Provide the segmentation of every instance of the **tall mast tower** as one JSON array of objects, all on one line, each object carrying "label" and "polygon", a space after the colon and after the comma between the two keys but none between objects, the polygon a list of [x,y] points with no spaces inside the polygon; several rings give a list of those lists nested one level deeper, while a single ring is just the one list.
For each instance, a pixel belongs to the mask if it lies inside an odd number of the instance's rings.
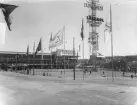
[{"label": "tall mast tower", "polygon": [[99,27],[102,23],[103,22],[104,22],[103,18],[99,18],[95,15],[97,15],[97,11],[103,11],[103,6],[97,3],[99,3],[99,0],[89,0],[91,1],[86,1],[88,2],[84,3],[84,7],[90,8],[89,9],[89,13],[87,17],[86,16],[87,22],[89,25],[89,39],[88,37],[89,49],[90,59],[92,60],[92,64],[95,65],[96,59],[96,57],[98,53],[99,47],[98,40],[99,36],[97,32],[97,27]]}]

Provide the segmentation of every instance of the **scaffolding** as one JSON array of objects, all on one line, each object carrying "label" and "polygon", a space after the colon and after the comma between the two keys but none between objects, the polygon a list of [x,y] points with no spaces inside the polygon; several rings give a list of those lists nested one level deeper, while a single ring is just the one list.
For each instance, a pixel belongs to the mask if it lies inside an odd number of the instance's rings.
[{"label": "scaffolding", "polygon": [[[96,57],[98,53],[99,47],[98,41],[99,37],[98,33],[97,32],[97,27],[98,27],[105,21],[101,18],[98,18],[96,15],[98,14],[95,12],[99,11],[103,11],[103,5],[102,7],[99,3],[98,5],[99,0],[89,0],[91,1],[86,1],[88,2],[83,4],[85,5],[83,6],[88,7],[89,11],[89,13],[87,17],[87,22],[89,25],[89,36],[88,40],[89,46],[89,55],[91,59],[91,55],[92,56],[95,56],[93,57],[92,58],[94,58],[94,62],[96,62]],[[95,64],[96,63],[92,64],[95,65]]]}]

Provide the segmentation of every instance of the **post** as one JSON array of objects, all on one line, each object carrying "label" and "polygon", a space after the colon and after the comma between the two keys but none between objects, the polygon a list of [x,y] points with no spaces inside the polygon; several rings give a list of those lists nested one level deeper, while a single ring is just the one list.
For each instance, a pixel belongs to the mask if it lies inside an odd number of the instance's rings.
[{"label": "post", "polygon": [[42,41],[42,37],[41,39],[41,69],[43,69],[43,48]]},{"label": "post", "polygon": [[84,79],[84,37],[82,41],[83,43],[83,61],[82,63],[83,67],[82,65],[83,69],[83,81]]},{"label": "post", "polygon": [[68,57],[68,70],[69,68],[69,60],[70,56],[69,58],[70,54]]},{"label": "post", "polygon": [[51,70],[52,68],[52,47],[51,49]]},{"label": "post", "polygon": [[79,55],[78,54],[78,49],[77,52],[77,65],[78,63],[78,59]]},{"label": "post", "polygon": [[28,71],[26,72],[28,73],[27,76],[29,73],[29,45],[28,47],[28,51],[27,54],[28,52],[27,59],[27,67]]},{"label": "post", "polygon": [[112,16],[111,7],[111,3],[110,6],[110,23],[111,27],[110,25],[111,30],[110,28],[111,32],[111,55],[112,57],[111,56],[112,60],[112,81],[114,81],[113,72],[113,40],[112,27]]},{"label": "post", "polygon": [[74,81],[75,79],[75,37],[73,37],[73,53],[74,65],[73,71],[74,73]]},{"label": "post", "polygon": [[8,71],[8,57],[6,57],[6,71]]},{"label": "post", "polygon": [[33,77],[35,73],[34,69],[35,57],[35,43],[34,41],[33,52]]},{"label": "post", "polygon": [[35,73],[34,69],[35,59],[35,53],[34,51],[33,58],[33,77]]},{"label": "post", "polygon": [[57,45],[56,47],[56,70],[57,68]]},{"label": "post", "polygon": [[[96,67],[96,63],[97,55],[97,51],[95,56],[95,60],[94,65],[95,72],[97,68]],[[95,75],[96,77],[96,72]]]},{"label": "post", "polygon": [[16,59],[16,73],[17,71],[17,60],[18,54],[17,52]]},{"label": "post", "polygon": [[[64,31],[64,53],[65,51],[65,25],[63,29]],[[64,55],[64,77],[65,75],[65,53]]]},{"label": "post", "polygon": [[43,69],[43,49],[41,52],[41,69]]}]

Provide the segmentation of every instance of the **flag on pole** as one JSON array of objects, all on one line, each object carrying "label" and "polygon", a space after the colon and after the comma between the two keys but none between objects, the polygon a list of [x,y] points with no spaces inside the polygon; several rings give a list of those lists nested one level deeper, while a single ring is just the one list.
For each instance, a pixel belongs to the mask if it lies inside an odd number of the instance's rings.
[{"label": "flag on pole", "polygon": [[58,31],[52,39],[51,41],[50,39],[49,49],[52,48],[59,46],[63,44],[63,39],[64,27]]},{"label": "flag on pole", "polygon": [[29,46],[28,44],[26,55],[27,57],[29,54]]},{"label": "flag on pole", "polygon": [[35,52],[35,42],[34,40],[33,52]]},{"label": "flag on pole", "polygon": [[42,38],[41,38],[38,45],[36,50],[35,55],[39,52],[37,51],[41,51],[42,50],[41,46],[42,48],[41,41]]},{"label": "flag on pole", "polygon": [[84,28],[83,23],[83,18],[82,21],[81,33],[82,34],[80,34],[83,41],[84,38],[84,33],[83,32]]},{"label": "flag on pole", "polygon": [[80,51],[80,43],[79,45],[79,53]]},{"label": "flag on pole", "polygon": [[51,32],[50,43],[52,40],[52,34]]},{"label": "flag on pole", "polygon": [[111,31],[111,27],[110,14],[110,10],[109,13],[108,17],[106,21],[104,33],[104,43],[107,43],[110,39],[110,34],[112,30]]},{"label": "flag on pole", "polygon": [[100,53],[98,53],[98,56],[104,56]]},{"label": "flag on pole", "polygon": [[51,35],[49,43],[49,51],[50,49],[50,45],[52,41],[52,32]]},{"label": "flag on pole", "polygon": [[11,31],[10,24],[11,26],[11,16],[10,15],[14,9],[18,7],[19,6],[14,5],[4,4],[0,3],[0,7],[2,11],[5,18],[5,20],[10,31]]},{"label": "flag on pole", "polygon": [[78,50],[77,52],[77,61],[79,56],[78,54]]}]

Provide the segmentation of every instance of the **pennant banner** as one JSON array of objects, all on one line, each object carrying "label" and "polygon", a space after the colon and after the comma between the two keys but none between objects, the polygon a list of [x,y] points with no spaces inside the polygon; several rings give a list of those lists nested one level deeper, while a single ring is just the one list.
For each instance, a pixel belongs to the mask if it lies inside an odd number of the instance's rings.
[{"label": "pennant banner", "polygon": [[28,44],[26,55],[27,57],[29,54],[29,46]]},{"label": "pennant banner", "polygon": [[104,43],[108,43],[108,42],[110,39],[110,34],[112,30],[111,31],[111,27],[110,14],[110,10],[109,13],[108,17],[106,21],[104,32]]},{"label": "pennant banner", "polygon": [[84,38],[84,33],[83,32],[84,28],[83,23],[83,18],[82,21],[81,33],[80,34],[83,41]]},{"label": "pennant banner", "polygon": [[63,44],[63,36],[64,28],[63,28],[51,39],[50,40],[49,49],[52,48],[59,46]]},{"label": "pennant banner", "polygon": [[80,48],[80,44],[79,47],[79,53],[81,49]]},{"label": "pennant banner", "polygon": [[49,49],[50,51],[52,40],[52,34],[51,32],[50,42],[49,40],[50,46],[49,44]]},{"label": "pennant banner", "polygon": [[19,6],[14,5],[4,4],[0,3],[0,7],[2,11],[5,18],[5,20],[10,31],[11,31],[10,24],[11,26],[11,19],[10,15],[14,9],[18,7]]},{"label": "pennant banner", "polygon": [[41,45],[42,47],[41,42],[41,38],[40,40],[36,50],[35,55],[39,52],[37,51],[41,51],[42,50]]},{"label": "pennant banner", "polygon": [[33,52],[35,52],[35,41],[33,47]]}]

